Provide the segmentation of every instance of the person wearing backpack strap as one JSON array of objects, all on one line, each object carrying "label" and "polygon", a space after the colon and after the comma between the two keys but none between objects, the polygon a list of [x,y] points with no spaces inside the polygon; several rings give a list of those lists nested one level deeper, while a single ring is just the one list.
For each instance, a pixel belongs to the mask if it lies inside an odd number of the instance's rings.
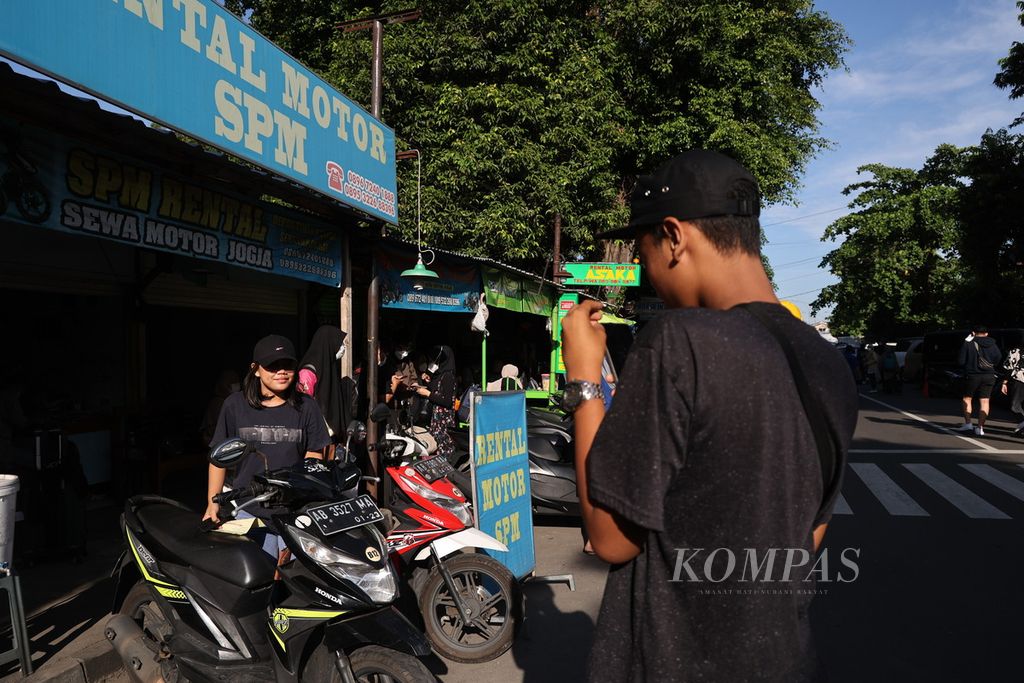
[{"label": "person wearing backpack strap", "polygon": [[[968,432],[973,431],[976,436],[985,436],[984,427],[989,414],[990,398],[997,376],[997,369],[1002,359],[1002,354],[997,344],[990,336],[987,326],[977,325],[966,338],[959,353],[959,363],[966,373],[967,377],[962,402],[964,424],[957,431]],[[978,398],[978,421],[977,426],[972,425],[973,399],[976,394]]]},{"label": "person wearing backpack strap", "polygon": [[680,154],[650,175],[640,177],[632,193],[629,225],[598,237],[635,240],[644,273],[667,308],[637,334],[618,380],[614,403],[606,409],[601,384],[606,342],[599,301],[581,302],[563,318],[563,352],[567,372],[563,407],[574,411],[577,485],[584,523],[597,556],[611,564],[590,658],[590,681],[767,681],[791,683],[822,680],[807,614],[817,577],[800,570],[784,577],[778,568],[752,577],[747,562],[789,552],[813,559],[838,496],[856,420],[858,398],[853,376],[841,353],[779,303],[760,259],[759,190],[751,172],[732,159],[714,151],[694,150]]}]

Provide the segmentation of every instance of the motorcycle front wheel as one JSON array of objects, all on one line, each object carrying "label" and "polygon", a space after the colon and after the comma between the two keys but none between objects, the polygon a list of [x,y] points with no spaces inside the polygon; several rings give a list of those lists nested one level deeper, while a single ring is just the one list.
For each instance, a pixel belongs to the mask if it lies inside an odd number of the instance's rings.
[{"label": "motorcycle front wheel", "polygon": [[424,620],[426,634],[436,652],[453,661],[471,663],[490,661],[501,655],[511,647],[521,619],[521,608],[518,583],[506,567],[489,556],[477,553],[460,553],[443,560],[465,607],[471,612],[467,615],[460,613],[438,568],[432,567],[429,575],[419,592],[419,607]]},{"label": "motorcycle front wheel", "polygon": [[[424,665],[414,656],[379,646],[372,645],[360,648],[348,655],[349,663],[357,683],[436,683],[436,679]],[[321,645],[315,651],[304,669],[302,679],[303,683],[343,683],[342,675],[337,666],[335,653]]]}]

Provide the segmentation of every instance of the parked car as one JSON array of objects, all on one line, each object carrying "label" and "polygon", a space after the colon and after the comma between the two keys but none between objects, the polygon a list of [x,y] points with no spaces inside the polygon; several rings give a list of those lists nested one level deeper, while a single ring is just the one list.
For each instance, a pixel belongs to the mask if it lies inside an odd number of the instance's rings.
[{"label": "parked car", "polygon": [[919,382],[923,377],[923,358],[924,338],[917,338],[910,341],[904,353],[903,351],[902,366],[903,378],[905,382]]}]

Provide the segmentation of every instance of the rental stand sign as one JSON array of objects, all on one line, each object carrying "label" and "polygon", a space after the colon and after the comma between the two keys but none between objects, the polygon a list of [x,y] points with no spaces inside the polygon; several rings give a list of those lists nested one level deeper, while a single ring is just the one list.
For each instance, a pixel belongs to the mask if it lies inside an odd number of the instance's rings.
[{"label": "rental stand sign", "polygon": [[0,25],[0,54],[261,167],[392,224],[397,224],[394,132],[213,0],[6,0]]},{"label": "rental stand sign", "polygon": [[474,491],[476,526],[508,546],[509,552],[482,550],[504,564],[519,579],[533,572],[535,561],[527,436],[525,393],[521,392],[485,392],[475,394],[471,408],[470,455]]}]

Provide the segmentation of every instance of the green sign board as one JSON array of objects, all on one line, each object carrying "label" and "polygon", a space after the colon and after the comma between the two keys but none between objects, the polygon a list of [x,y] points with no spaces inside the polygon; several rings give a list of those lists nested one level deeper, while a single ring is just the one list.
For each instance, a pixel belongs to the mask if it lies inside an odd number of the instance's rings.
[{"label": "green sign board", "polygon": [[549,316],[554,305],[554,292],[550,287],[525,280],[517,275],[496,269],[484,267],[482,271],[487,305],[518,312]]},{"label": "green sign board", "polygon": [[574,286],[596,286],[629,287],[640,286],[640,266],[636,264],[610,263],[597,263],[579,262],[577,263],[565,263],[565,269],[573,276],[564,281],[563,285]]},{"label": "green sign board", "polygon": [[552,332],[553,339],[555,343],[554,348],[555,360],[552,366],[554,372],[565,373],[566,371],[561,349],[561,324],[562,320],[573,307],[579,303],[579,295],[575,293],[565,293],[558,299],[558,307],[556,312],[555,323]]}]

